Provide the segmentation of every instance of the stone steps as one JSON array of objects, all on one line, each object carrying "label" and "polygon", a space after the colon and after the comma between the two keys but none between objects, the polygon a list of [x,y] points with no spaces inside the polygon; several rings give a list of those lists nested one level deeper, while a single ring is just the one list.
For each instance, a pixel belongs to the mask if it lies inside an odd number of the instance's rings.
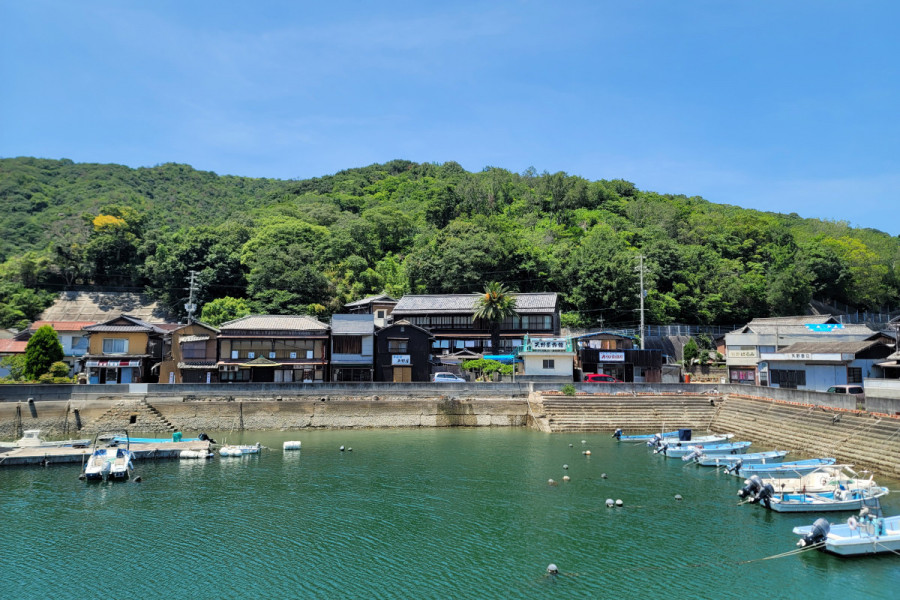
[{"label": "stone steps", "polygon": [[96,432],[116,430],[121,430],[141,432],[171,432],[176,429],[156,408],[146,402],[146,398],[130,398],[118,401],[102,415],[85,428],[85,432]]}]

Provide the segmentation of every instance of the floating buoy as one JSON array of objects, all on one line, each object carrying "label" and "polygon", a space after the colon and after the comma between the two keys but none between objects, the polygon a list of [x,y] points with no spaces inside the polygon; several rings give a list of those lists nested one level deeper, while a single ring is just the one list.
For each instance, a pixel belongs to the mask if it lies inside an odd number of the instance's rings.
[{"label": "floating buoy", "polygon": [[590,450],[586,450],[585,452],[584,450],[584,455],[590,456],[591,455],[591,451]]},{"label": "floating buoy", "polygon": [[568,470],[568,468],[569,468],[567,464],[564,464],[563,467],[564,470]]},{"label": "floating buoy", "polygon": [[345,451],[345,448],[342,444],[339,449],[340,449],[341,452]]},{"label": "floating buoy", "polygon": [[140,476],[138,476],[133,479],[134,484],[135,483],[139,483],[142,482],[142,477]]},{"label": "floating buoy", "polygon": [[573,446],[573,444],[570,443],[569,446],[571,449]]},{"label": "floating buoy", "polygon": [[625,505],[621,499],[617,499],[615,502],[615,504],[617,507],[621,507]]},{"label": "floating buoy", "polygon": [[551,486],[553,486],[557,485],[557,482],[553,479],[552,478],[548,480],[548,484]]},{"label": "floating buoy", "polygon": [[586,443],[586,440],[581,440],[581,443],[584,444]]},{"label": "floating buoy", "polygon": [[78,477],[79,480],[85,480],[86,478],[85,474],[84,473],[80,473]]},{"label": "floating buoy", "polygon": [[607,478],[607,474],[606,473],[602,473],[601,475],[601,479],[605,479]]},{"label": "floating buoy", "polygon": [[674,497],[676,501],[681,501],[683,499],[681,495],[680,494],[676,494]]},{"label": "floating buoy", "polygon": [[554,564],[552,563],[547,566],[547,573],[551,575],[555,575],[558,574],[558,567]]},{"label": "floating buoy", "polygon": [[615,503],[613,499],[609,498],[611,499],[607,499],[606,502],[605,501],[607,507],[613,507]]},{"label": "floating buoy", "polygon": [[354,451],[353,450],[352,447],[348,447],[347,451],[350,452]]},{"label": "floating buoy", "polygon": [[567,475],[563,477],[563,481],[567,482],[570,481],[570,477]]},{"label": "floating buoy", "polygon": [[283,444],[283,450],[301,450],[301,441],[285,441]]}]

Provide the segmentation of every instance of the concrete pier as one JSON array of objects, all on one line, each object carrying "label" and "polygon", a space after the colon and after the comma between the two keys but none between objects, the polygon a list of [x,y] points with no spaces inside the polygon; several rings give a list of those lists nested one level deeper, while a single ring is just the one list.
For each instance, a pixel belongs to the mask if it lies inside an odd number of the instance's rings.
[{"label": "concrete pier", "polygon": [[[6,452],[0,453],[0,467],[19,466],[35,466],[48,464],[81,463],[85,462],[90,455],[92,448],[56,447],[35,447],[33,448],[19,448]],[[209,452],[211,442],[205,441],[183,442],[167,442],[143,444],[134,444],[129,448],[134,455],[134,461],[178,458],[182,450],[193,450]]]}]

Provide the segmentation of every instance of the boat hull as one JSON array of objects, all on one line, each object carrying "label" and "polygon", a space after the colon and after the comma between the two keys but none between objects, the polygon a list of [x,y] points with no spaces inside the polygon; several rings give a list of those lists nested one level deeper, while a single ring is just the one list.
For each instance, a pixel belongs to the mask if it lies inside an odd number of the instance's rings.
[{"label": "boat hull", "polygon": [[763,479],[782,478],[795,478],[807,475],[823,467],[835,464],[836,460],[833,458],[823,458],[821,459],[813,459],[802,461],[783,462],[775,465],[745,465],[740,469],[732,472],[733,475],[744,478],[756,475]]},{"label": "boat hull", "polygon": [[[884,517],[884,528],[883,533],[877,535],[873,524],[857,523],[852,527],[848,524],[831,524],[829,532],[821,549],[822,551],[841,556],[861,556],[900,552],[900,516]],[[805,536],[811,532],[812,526],[794,527],[793,532],[798,535]]]},{"label": "boat hull", "polygon": [[755,464],[761,464],[780,463],[789,451],[771,451],[773,452],[755,453],[749,453],[738,455],[704,455],[696,461],[700,466],[730,467],[739,461],[746,465]]},{"label": "boat hull", "polygon": [[864,491],[853,491],[848,499],[844,500],[835,499],[833,493],[813,494],[786,494],[782,497],[778,496],[759,502],[772,511],[786,513],[857,511],[865,506],[871,508],[880,506],[880,498],[888,493],[888,488],[872,488]]}]

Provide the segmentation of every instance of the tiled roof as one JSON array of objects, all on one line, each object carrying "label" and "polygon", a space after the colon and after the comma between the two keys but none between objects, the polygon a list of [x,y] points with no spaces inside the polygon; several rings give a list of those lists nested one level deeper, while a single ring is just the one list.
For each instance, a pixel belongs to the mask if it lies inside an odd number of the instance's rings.
[{"label": "tiled roof", "polygon": [[151,323],[160,323],[174,320],[171,315],[154,300],[145,294],[110,292],[80,292],[71,291],[60,293],[55,303],[41,314],[40,319],[48,321],[76,321],[97,323],[104,322],[123,314],[128,314]]},{"label": "tiled roof", "polygon": [[376,302],[391,303],[391,302],[395,303],[399,302],[397,300],[389,296],[385,295],[379,295],[375,296],[371,296],[363,299],[348,303],[344,305],[345,307],[364,306],[371,303]]},{"label": "tiled roof", "polygon": [[327,331],[329,326],[311,317],[303,315],[249,315],[220,325],[219,329],[223,332],[238,330],[267,330],[303,331],[316,330]]},{"label": "tiled roof", "polygon": [[62,332],[82,331],[82,328],[97,324],[93,321],[51,321],[39,320],[34,322],[29,326],[29,330],[35,331],[40,327],[48,325],[52,327],[55,331]]},{"label": "tiled roof", "polygon": [[372,335],[374,332],[374,316],[367,314],[337,314],[332,316],[331,325],[332,335]]},{"label": "tiled roof", "polygon": [[[394,308],[392,314],[396,317],[419,314],[473,314],[475,310],[475,302],[482,294],[472,294],[414,295],[406,295],[402,297]],[[554,312],[557,308],[558,293],[522,293],[513,295],[516,300],[516,312],[521,314]]]},{"label": "tiled roof", "polygon": [[837,353],[856,354],[867,349],[872,346],[881,344],[880,342],[868,341],[836,341],[832,342],[797,342],[780,350],[778,354],[797,353],[821,354],[830,353]]},{"label": "tiled roof", "polygon": [[0,352],[13,354],[24,353],[27,345],[27,341],[23,341],[7,338],[5,339],[0,339]]},{"label": "tiled roof", "polygon": [[744,326],[733,332],[737,334],[750,332],[759,334],[800,335],[819,334],[823,335],[836,334],[844,337],[855,335],[866,337],[876,333],[864,324],[842,324],[829,315],[814,315],[805,317],[782,317],[754,319]]},{"label": "tiled roof", "polygon": [[145,322],[131,315],[121,315],[105,322],[83,328],[84,331],[91,332],[142,332],[163,334],[167,331],[156,325]]}]

